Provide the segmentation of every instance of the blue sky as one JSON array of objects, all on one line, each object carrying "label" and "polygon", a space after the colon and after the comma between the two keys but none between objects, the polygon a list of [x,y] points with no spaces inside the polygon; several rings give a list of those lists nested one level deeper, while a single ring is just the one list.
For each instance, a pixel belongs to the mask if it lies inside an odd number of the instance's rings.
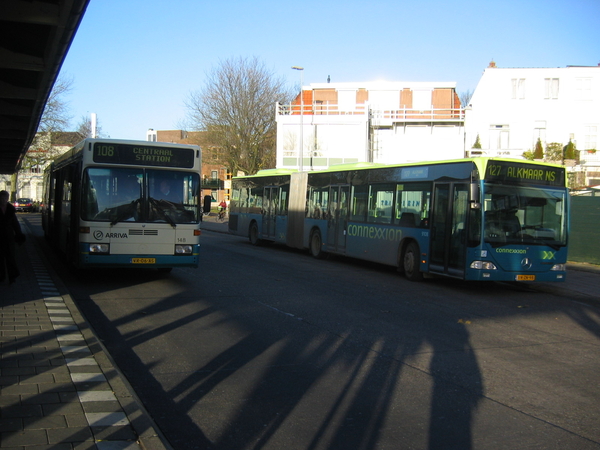
[{"label": "blue sky", "polygon": [[454,1],[421,0],[417,2],[385,0],[306,0],[299,2],[260,0],[249,1],[163,0],[91,0],[60,73],[73,79],[72,91],[67,98],[75,127],[82,117],[95,112],[104,133],[113,138],[145,139],[148,127],[160,130],[180,128],[187,113],[184,103],[190,92],[202,89],[207,74],[223,60],[235,57],[257,57],[274,74],[285,78],[291,86],[299,86],[300,74],[290,68],[294,65],[304,67],[304,84],[326,82],[328,74],[332,82],[395,81],[456,81],[458,92],[474,90],[483,71],[492,59],[501,67],[564,67],[568,65],[598,65],[600,61],[600,0],[558,0]]}]

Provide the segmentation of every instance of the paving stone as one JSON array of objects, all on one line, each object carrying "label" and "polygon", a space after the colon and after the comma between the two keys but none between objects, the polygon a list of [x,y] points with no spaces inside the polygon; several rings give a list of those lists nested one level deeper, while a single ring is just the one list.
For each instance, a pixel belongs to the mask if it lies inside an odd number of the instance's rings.
[{"label": "paving stone", "polygon": [[83,414],[83,409],[80,403],[60,403],[58,404],[51,404],[41,405],[41,409],[44,416],[59,414],[63,415],[74,414]]},{"label": "paving stone", "polygon": [[[133,430],[130,426],[122,426],[100,427],[96,427],[92,426],[91,428],[95,439],[99,441],[135,441],[137,438]],[[140,447],[135,447],[138,449]]]},{"label": "paving stone", "polygon": [[0,418],[0,432],[12,431],[23,430],[23,420],[20,418]]},{"label": "paving stone", "polygon": [[84,414],[67,414],[63,416],[60,417],[64,417],[67,423],[68,427],[84,427],[89,425],[87,421],[87,419]]},{"label": "paving stone", "polygon": [[20,381],[18,376],[0,376],[0,387],[3,386],[8,386],[16,384]]},{"label": "paving stone", "polygon": [[51,429],[47,430],[48,436],[48,442],[51,444],[63,443],[68,442],[72,442],[93,441],[93,435],[91,429],[88,427],[73,427],[71,428],[67,428]]},{"label": "paving stone", "polygon": [[40,393],[55,392],[59,393],[70,392],[76,392],[75,386],[71,383],[64,383],[55,383],[39,384],[38,389]]},{"label": "paving stone", "polygon": [[13,418],[36,417],[43,417],[42,409],[41,405],[18,405],[14,405],[7,407],[3,408],[2,413],[2,418]]},{"label": "paving stone", "polygon": [[53,416],[49,416],[38,418],[23,418],[24,429],[37,429],[60,428],[67,428],[67,422],[64,416],[58,415]]},{"label": "paving stone", "polygon": [[38,392],[37,385],[33,384],[29,384],[25,385],[21,384],[14,384],[16,385],[5,386],[0,389],[0,395],[24,395],[37,394]]},{"label": "paving stone", "polygon": [[85,413],[100,413],[119,412],[123,410],[119,402],[115,400],[116,401],[96,401],[84,402],[82,405]]},{"label": "paving stone", "polygon": [[45,430],[21,430],[17,431],[12,431],[0,433],[0,439],[1,447],[5,448],[21,446],[29,446],[47,444],[49,443],[46,432]]},{"label": "paving stone", "polygon": [[35,375],[36,371],[34,367],[8,367],[2,369],[2,375],[5,376],[12,376],[31,375]]},{"label": "paving stone", "polygon": [[20,395],[0,395],[0,408],[5,408],[16,405],[20,405]]},{"label": "paving stone", "polygon": [[35,394],[21,394],[21,402],[23,405],[30,404],[36,404],[40,405],[56,403],[60,403],[60,398],[58,393],[45,393],[41,394],[37,393]]},{"label": "paving stone", "polygon": [[116,397],[112,391],[83,391],[78,393],[79,398],[82,403],[89,402],[94,402],[117,401]]},{"label": "paving stone", "polygon": [[46,373],[41,374],[36,374],[32,376],[20,376],[20,384],[33,384],[52,383],[54,382],[54,378],[52,374]]}]

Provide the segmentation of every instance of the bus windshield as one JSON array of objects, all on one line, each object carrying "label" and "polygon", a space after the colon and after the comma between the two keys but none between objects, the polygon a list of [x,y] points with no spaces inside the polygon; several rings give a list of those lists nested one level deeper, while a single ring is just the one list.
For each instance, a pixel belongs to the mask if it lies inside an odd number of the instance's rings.
[{"label": "bus windshield", "polygon": [[558,189],[497,185],[487,183],[485,187],[484,207],[484,241],[494,246],[498,246],[507,244],[546,245],[555,247],[566,245],[566,191]]},{"label": "bus windshield", "polygon": [[94,221],[106,221],[114,224],[118,222],[166,222],[173,225],[179,223],[197,223],[199,219],[199,175],[195,173],[175,171],[146,169],[135,167],[130,168],[90,167],[85,170],[83,183],[81,215],[83,220]]}]

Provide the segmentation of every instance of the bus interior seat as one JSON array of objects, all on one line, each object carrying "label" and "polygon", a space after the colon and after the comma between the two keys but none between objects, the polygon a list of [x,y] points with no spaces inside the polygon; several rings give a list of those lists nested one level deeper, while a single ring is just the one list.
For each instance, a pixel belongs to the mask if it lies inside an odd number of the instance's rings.
[{"label": "bus interior seat", "polygon": [[401,214],[399,225],[405,227],[415,227],[416,225],[416,218],[414,213],[405,212]]}]

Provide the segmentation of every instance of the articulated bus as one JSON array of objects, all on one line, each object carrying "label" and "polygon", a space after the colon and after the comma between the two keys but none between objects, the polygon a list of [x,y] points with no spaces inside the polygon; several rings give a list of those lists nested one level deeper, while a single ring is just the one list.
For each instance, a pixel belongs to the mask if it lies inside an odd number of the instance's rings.
[{"label": "articulated bus", "polygon": [[199,262],[200,214],[200,183],[201,149],[197,146],[138,141],[99,139],[86,139],[50,163],[44,174],[42,222],[45,235],[66,258],[71,265],[78,268],[95,267],[136,267],[155,268],[167,272],[178,266],[197,267]]},{"label": "articulated bus", "polygon": [[566,274],[567,246],[569,222],[569,200],[565,167],[522,160],[483,157],[451,161],[387,165],[367,163],[333,166],[326,170],[307,172],[277,169],[261,171],[255,175],[234,178],[230,210],[229,229],[232,234],[247,236],[253,244],[270,241],[309,251],[316,258],[337,254],[394,266],[411,281],[421,280],[424,274],[447,276],[467,280],[564,282]]}]

